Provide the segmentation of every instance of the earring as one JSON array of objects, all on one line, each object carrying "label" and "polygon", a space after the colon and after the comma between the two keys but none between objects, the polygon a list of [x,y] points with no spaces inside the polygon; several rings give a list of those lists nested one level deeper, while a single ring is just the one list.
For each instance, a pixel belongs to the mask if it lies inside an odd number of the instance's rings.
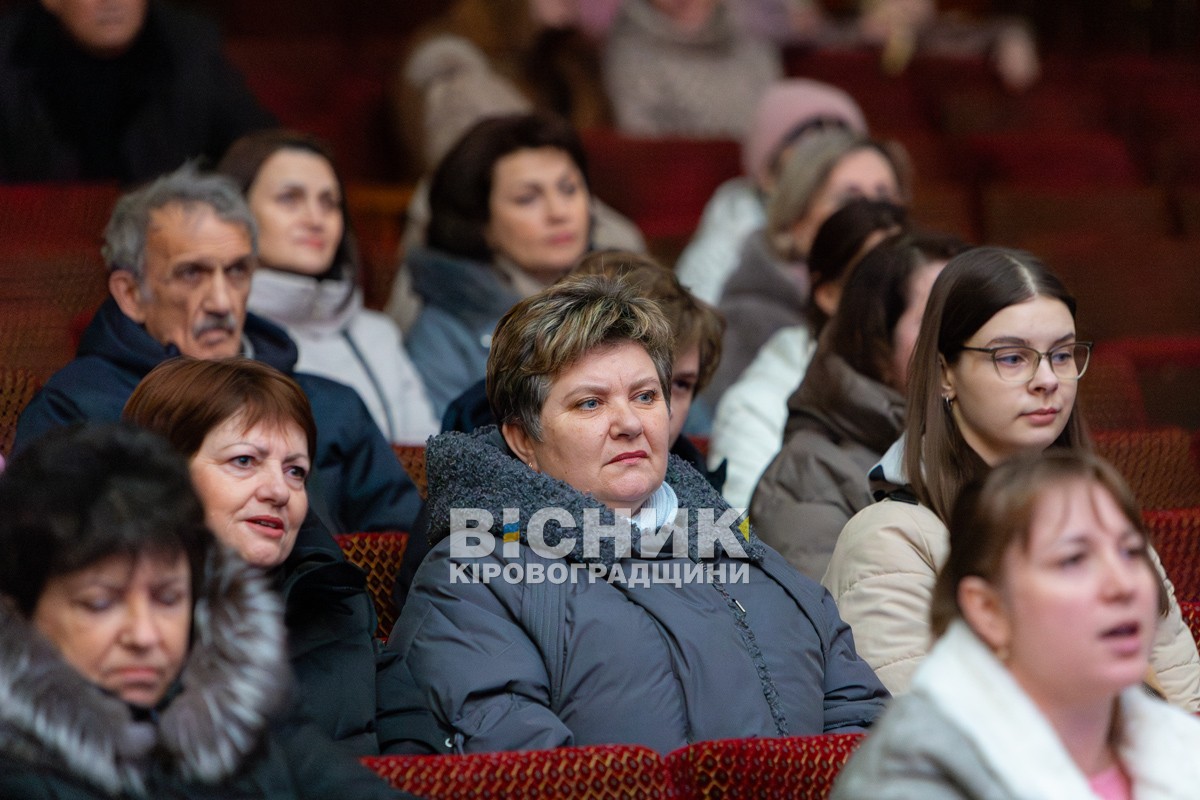
[{"label": "earring", "polygon": [[952,405],[953,399],[950,395],[943,395],[944,408],[947,413],[950,413]]}]

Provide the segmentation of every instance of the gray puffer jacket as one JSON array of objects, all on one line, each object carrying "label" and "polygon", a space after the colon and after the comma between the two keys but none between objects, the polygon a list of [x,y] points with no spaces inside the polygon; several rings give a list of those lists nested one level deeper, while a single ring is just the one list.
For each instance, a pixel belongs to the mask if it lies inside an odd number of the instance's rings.
[{"label": "gray puffer jacket", "polygon": [[751,503],[751,516],[763,540],[780,551],[797,569],[817,581],[823,577],[840,532],[853,515],[873,502],[867,473],[900,434],[904,421],[905,399],[899,392],[852,369],[841,357],[821,347],[801,383],[788,402],[789,415],[783,447],[760,478]]},{"label": "gray puffer jacket", "polygon": [[[705,478],[672,456],[665,479],[688,515],[686,555],[672,556],[674,538],[659,550],[634,525],[628,555],[618,557],[612,537],[600,539],[597,551],[583,531],[546,524],[544,542],[566,553],[556,558],[529,546],[530,515],[542,508],[562,509],[583,527],[587,512],[611,523],[613,512],[565,483],[532,471],[511,455],[494,426],[471,434],[445,433],[431,441],[428,452],[433,547],[416,576],[409,599],[386,647],[399,655],[390,680],[380,685],[428,707],[460,749],[475,752],[608,743],[636,743],[667,752],[697,740],[805,734],[862,729],[880,714],[888,695],[871,670],[855,653],[852,636],[825,590],[795,571],[734,516]],[[491,532],[499,543],[489,556],[453,555],[452,510],[481,508],[492,515]],[[693,566],[745,567],[745,581],[637,582],[633,575],[661,575]],[[708,508],[724,528],[710,557],[701,558],[697,511]],[[403,749],[403,717],[379,720],[383,751]],[[488,581],[461,578],[476,568],[506,572]],[[532,579],[538,571],[567,577],[562,581]],[[743,549],[744,561],[730,554]]]}]

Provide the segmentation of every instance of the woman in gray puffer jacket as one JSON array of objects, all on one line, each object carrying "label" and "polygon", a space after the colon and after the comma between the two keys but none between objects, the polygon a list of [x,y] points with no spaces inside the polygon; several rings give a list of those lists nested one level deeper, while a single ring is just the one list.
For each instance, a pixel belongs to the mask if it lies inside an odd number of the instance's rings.
[{"label": "woman in gray puffer jacket", "polygon": [[[854,649],[852,636],[827,594],[766,547],[696,471],[667,453],[671,354],[669,327],[657,306],[611,278],[573,277],[516,305],[498,326],[488,367],[488,397],[502,425],[471,434],[445,433],[428,448],[433,548],[420,569],[388,646],[397,656],[395,667],[379,687],[432,712],[458,749],[469,752],[635,742],[666,752],[698,740],[859,730],[873,723],[888,695]],[[379,721],[383,751],[403,749],[402,715]]]}]

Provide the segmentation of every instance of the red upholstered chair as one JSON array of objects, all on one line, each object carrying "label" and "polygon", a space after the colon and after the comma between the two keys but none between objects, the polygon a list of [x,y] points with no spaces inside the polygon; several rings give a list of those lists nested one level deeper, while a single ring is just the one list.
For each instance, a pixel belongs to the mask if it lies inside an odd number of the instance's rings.
[{"label": "red upholstered chair", "polygon": [[417,444],[410,445],[404,444],[393,444],[392,448],[402,466],[416,486],[422,499],[427,499],[428,488],[426,472],[425,446]]},{"label": "red upholstered chair", "polygon": [[570,798],[574,800],[671,800],[676,797],[666,763],[653,749],[636,745],[605,745],[538,751],[504,752],[458,756],[385,756],[364,758],[363,762],[395,787],[432,800],[497,800],[551,798]]},{"label": "red upholstered chair", "polygon": [[630,137],[609,129],[589,129],[580,132],[587,155],[590,186],[596,196],[633,220],[649,240],[686,238],[694,231],[706,203],[720,183],[741,174],[740,144],[730,139],[650,138]]},{"label": "red upholstered chair", "polygon": [[1097,131],[1036,131],[1008,131],[974,134],[965,138],[966,150],[975,164],[977,178],[984,182],[1008,182],[1061,187],[1111,185],[1135,185],[1142,177],[1124,139],[1116,135]]},{"label": "red upholstered chair", "polygon": [[1175,589],[1176,596],[1179,601],[1200,601],[1200,507],[1148,510],[1142,513],[1154,546]]},{"label": "red upholstered chair", "polygon": [[1200,471],[1197,467],[1192,434],[1180,428],[1170,427],[1156,429],[1095,432],[1094,437],[1097,452],[1115,466],[1127,480],[1139,502],[1145,509],[1167,509],[1200,506]]},{"label": "red upholstered chair", "polygon": [[1200,602],[1190,601],[1180,601],[1180,606],[1183,618],[1189,629],[1195,641],[1200,642]]},{"label": "red upholstered chair", "polygon": [[71,360],[75,352],[70,333],[70,318],[56,303],[44,298],[11,298],[6,295],[0,298],[0,364],[10,369],[24,368],[43,381]]},{"label": "red upholstered chair", "polygon": [[1146,234],[1167,235],[1174,225],[1167,196],[1161,188],[1145,186],[1106,186],[1066,187],[1033,185],[1018,183],[997,183],[982,188],[980,195],[982,222],[985,240],[996,244],[1022,246],[1039,236],[1050,237],[1069,232],[1100,232],[1109,236],[1135,236],[1140,241]]},{"label": "red upholstered chair", "polygon": [[11,452],[16,430],[16,424],[20,414],[40,387],[40,381],[28,370],[0,367],[0,454],[6,455]]},{"label": "red upholstered chair", "polygon": [[120,190],[116,184],[69,183],[63,184],[48,183],[0,186],[0,239],[8,253],[31,251],[48,254],[78,251],[81,247],[98,255],[103,233]]},{"label": "red upholstered chair", "polygon": [[377,617],[376,638],[386,639],[395,624],[397,616],[392,597],[395,581],[406,550],[409,534],[402,532],[358,532],[338,534],[334,536],[348,561],[363,569],[367,574],[367,587],[375,606]]},{"label": "red upholstered chair", "polygon": [[1121,352],[1111,353],[1104,344],[1100,342],[1094,351],[1085,376],[1079,383],[1079,402],[1091,430],[1112,430],[1145,428],[1150,425],[1136,368],[1130,358]]},{"label": "red upholstered chair", "polygon": [[740,739],[697,743],[669,754],[667,762],[680,797],[698,800],[737,800],[741,798],[792,800],[822,800],[828,797],[837,775],[862,739],[864,734],[829,734],[816,736],[770,739]]}]

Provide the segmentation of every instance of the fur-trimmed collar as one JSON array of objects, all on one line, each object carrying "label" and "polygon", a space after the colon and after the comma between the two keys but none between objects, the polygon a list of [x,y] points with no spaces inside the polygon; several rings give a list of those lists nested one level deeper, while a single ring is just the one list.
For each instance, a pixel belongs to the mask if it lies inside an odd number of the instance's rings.
[{"label": "fur-trimmed collar", "polygon": [[[1006,669],[962,621],[952,623],[913,678],[912,692],[926,697],[962,731],[1014,797],[1042,797],[1060,800],[1096,800],[1082,772],[1076,767],[1056,733]],[[1133,782],[1133,794],[1140,800],[1180,800],[1194,796],[1200,783],[1200,762],[1195,757],[1200,748],[1200,720],[1146,694],[1140,687],[1132,687],[1119,695],[1122,732],[1118,749],[1122,765]]]},{"label": "fur-trimmed collar", "polygon": [[[504,535],[503,508],[520,509],[519,533],[521,542],[527,545],[526,524],[533,513],[542,508],[564,509],[576,520],[582,520],[584,509],[597,509],[602,523],[611,524],[614,514],[599,501],[564,482],[531,470],[512,455],[496,426],[486,426],[468,434],[448,432],[431,439],[427,449],[427,465],[431,540],[435,542],[450,534],[451,509],[459,508],[485,509],[493,515],[492,534]],[[701,474],[674,454],[669,458],[665,481],[675,490],[680,510],[688,512],[689,558],[700,562],[697,509],[713,509],[713,519],[719,519],[731,508]],[[597,556],[585,556],[585,537],[566,532],[576,543],[566,558],[580,563],[595,562],[611,567],[615,559],[613,538],[600,539]],[[730,525],[752,561],[761,561],[764,548],[743,516]],[[565,532],[552,521],[545,526],[545,542],[552,547],[559,543]],[[632,552],[638,552],[639,532],[636,523],[632,530]],[[718,540],[717,552],[723,551]]]},{"label": "fur-trimmed collar", "polygon": [[6,600],[0,600],[0,753],[37,765],[68,772],[112,794],[144,795],[152,771],[188,782],[217,783],[233,775],[259,743],[269,719],[287,697],[289,672],[280,602],[261,574],[227,551],[215,550],[206,568],[207,582],[197,592],[193,623],[193,643],[175,694],[154,714],[141,714],[84,678],[61,658],[56,649]]}]

